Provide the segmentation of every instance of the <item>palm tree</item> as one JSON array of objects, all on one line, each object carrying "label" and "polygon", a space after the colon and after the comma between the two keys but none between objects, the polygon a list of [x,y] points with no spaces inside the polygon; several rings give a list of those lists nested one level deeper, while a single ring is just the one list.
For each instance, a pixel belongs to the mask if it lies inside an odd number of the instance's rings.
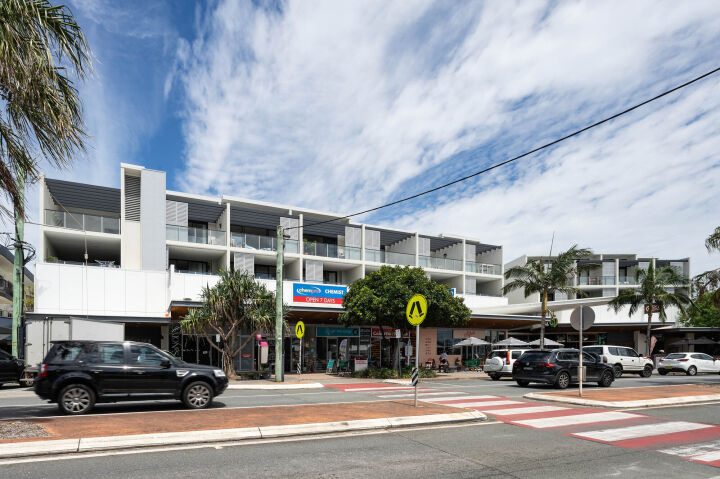
[{"label": "palm tree", "polygon": [[517,289],[523,289],[525,298],[534,293],[539,293],[541,298],[541,311],[540,348],[544,348],[545,323],[548,311],[548,296],[556,292],[562,292],[568,294],[585,294],[577,288],[568,284],[568,280],[585,268],[578,265],[576,260],[588,257],[591,253],[591,250],[573,245],[570,249],[557,255],[548,266],[542,258],[530,261],[524,265],[510,268],[505,272],[505,279],[515,278],[503,287],[504,294]]},{"label": "palm tree", "polygon": [[[205,337],[210,346],[219,352],[222,357],[222,367],[229,377],[235,377],[234,359],[258,333],[272,330],[275,323],[275,294],[259,283],[250,274],[238,271],[232,272],[220,271],[220,280],[214,287],[205,287],[202,292],[202,304],[200,308],[190,310],[180,323],[182,330]],[[249,333],[244,342],[240,342],[240,336]],[[221,338],[220,344],[212,340],[216,336]]]},{"label": "palm tree", "polygon": [[661,267],[656,269],[652,260],[647,269],[637,269],[635,273],[635,282],[640,288],[626,289],[622,290],[619,295],[610,302],[608,307],[617,312],[625,306],[629,306],[628,315],[632,316],[642,305],[648,320],[646,336],[646,354],[650,355],[651,347],[651,325],[653,314],[657,312],[662,322],[667,320],[666,306],[674,306],[684,312],[687,306],[692,303],[688,295],[681,291],[668,292],[668,288],[673,288],[687,286],[688,279],[679,274],[670,266]]},{"label": "palm tree", "polygon": [[[60,167],[68,166],[77,150],[84,150],[85,133],[83,127],[81,102],[72,80],[83,79],[90,68],[90,53],[83,34],[67,7],[51,5],[47,0],[0,0],[0,105],[0,190],[12,203],[14,211],[0,204],[0,216],[15,216],[15,254],[13,283],[15,291],[23,291],[25,198],[25,183],[37,179],[39,158],[44,158],[52,165]],[[17,355],[17,332],[22,312],[23,294],[16,294],[13,301],[12,354]]]},{"label": "palm tree", "polygon": [[718,226],[713,233],[708,236],[705,241],[705,245],[709,253],[715,250],[720,251],[720,226]]},{"label": "palm tree", "polygon": [[[38,154],[54,165],[60,167],[67,166],[77,150],[84,150],[85,133],[83,127],[81,102],[73,82],[75,78],[82,80],[90,68],[90,53],[83,34],[68,7],[51,5],[47,0],[1,0],[0,5],[0,95],[4,108],[0,113],[0,188],[12,201],[18,214],[24,217],[24,181],[37,179]],[[4,207],[1,212],[9,216],[10,212]]]}]

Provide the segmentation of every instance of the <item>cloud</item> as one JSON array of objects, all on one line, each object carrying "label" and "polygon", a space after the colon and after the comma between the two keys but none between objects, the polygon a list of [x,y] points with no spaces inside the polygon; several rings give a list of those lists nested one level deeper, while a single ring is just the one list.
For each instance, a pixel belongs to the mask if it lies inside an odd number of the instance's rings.
[{"label": "cloud", "polygon": [[[187,191],[230,194],[338,211],[356,211],[448,181],[524,151],[715,66],[711,64],[720,46],[720,6],[714,2],[692,2],[677,10],[672,2],[475,2],[444,4],[433,2],[291,2],[279,8],[260,8],[248,2],[221,2],[206,9],[198,22],[196,39],[180,50],[178,80],[184,92],[183,128],[187,154],[176,181]],[[517,165],[371,218],[424,231],[451,231],[506,246],[506,258],[545,250],[554,229],[562,245],[577,242],[602,250],[672,257],[694,255],[696,270],[710,263],[701,251],[702,238],[716,226],[717,156],[716,80],[710,80],[647,109]]]}]

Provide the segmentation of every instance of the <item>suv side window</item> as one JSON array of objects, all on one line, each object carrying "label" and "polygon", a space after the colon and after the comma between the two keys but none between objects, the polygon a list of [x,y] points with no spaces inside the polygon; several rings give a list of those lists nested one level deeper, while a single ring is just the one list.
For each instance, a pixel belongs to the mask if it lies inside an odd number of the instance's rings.
[{"label": "suv side window", "polygon": [[703,354],[703,356],[705,360],[714,361],[715,359],[713,357],[706,354]]},{"label": "suv side window", "polygon": [[609,354],[615,356],[620,356],[621,354],[619,350],[621,348],[613,347],[609,347],[608,350]]},{"label": "suv side window", "polygon": [[123,344],[107,343],[109,344],[94,344],[89,347],[85,355],[85,360],[90,363],[94,364],[117,365],[125,365],[124,350]]},{"label": "suv side window", "polygon": [[703,354],[695,354],[691,355],[691,358],[695,359],[699,359],[701,360],[706,359]]},{"label": "suv side window", "polygon": [[83,350],[83,344],[77,343],[56,343],[48,353],[43,363],[68,364],[74,363]]},{"label": "suv side window", "polygon": [[567,361],[579,361],[579,356],[577,352],[560,352],[562,353],[558,353],[558,360]]},{"label": "suv side window", "polygon": [[583,362],[585,363],[592,364],[596,363],[596,360],[594,355],[584,352],[583,353]]},{"label": "suv side window", "polygon": [[163,361],[168,359],[153,348],[147,346],[131,345],[130,348],[130,364],[137,365],[146,365],[157,366],[161,365]]},{"label": "suv side window", "polygon": [[634,352],[628,348],[618,348],[620,352],[620,355],[626,357],[637,357],[637,355],[632,353]]}]

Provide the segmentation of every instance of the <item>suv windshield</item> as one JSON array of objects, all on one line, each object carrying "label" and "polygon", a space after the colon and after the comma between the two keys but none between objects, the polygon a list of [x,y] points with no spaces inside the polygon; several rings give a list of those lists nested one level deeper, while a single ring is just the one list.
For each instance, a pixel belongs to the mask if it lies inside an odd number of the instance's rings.
[{"label": "suv windshield", "polygon": [[546,362],[549,357],[551,353],[542,351],[533,351],[531,352],[526,352],[521,356],[521,360],[525,362]]}]

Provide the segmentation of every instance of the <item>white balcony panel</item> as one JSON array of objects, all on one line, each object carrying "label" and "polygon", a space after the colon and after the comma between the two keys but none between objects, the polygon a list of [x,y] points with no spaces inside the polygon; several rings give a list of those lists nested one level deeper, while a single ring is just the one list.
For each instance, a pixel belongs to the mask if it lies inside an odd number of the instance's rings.
[{"label": "white balcony panel", "polygon": [[179,301],[187,300],[194,301],[200,301],[203,288],[207,287],[211,287],[218,283],[220,277],[216,275],[193,274],[181,273],[171,273],[170,300]]},{"label": "white balcony panel", "polygon": [[129,271],[117,268],[88,267],[81,265],[38,263],[36,267],[36,286],[35,290],[36,312],[43,314],[61,314],[76,315],[164,317],[169,303],[166,292],[166,272]]},{"label": "white balcony panel", "polygon": [[465,305],[470,308],[474,313],[476,309],[480,309],[495,306],[503,306],[508,304],[508,299],[504,297],[487,296],[477,295],[463,295],[459,294],[458,296],[463,297]]}]

